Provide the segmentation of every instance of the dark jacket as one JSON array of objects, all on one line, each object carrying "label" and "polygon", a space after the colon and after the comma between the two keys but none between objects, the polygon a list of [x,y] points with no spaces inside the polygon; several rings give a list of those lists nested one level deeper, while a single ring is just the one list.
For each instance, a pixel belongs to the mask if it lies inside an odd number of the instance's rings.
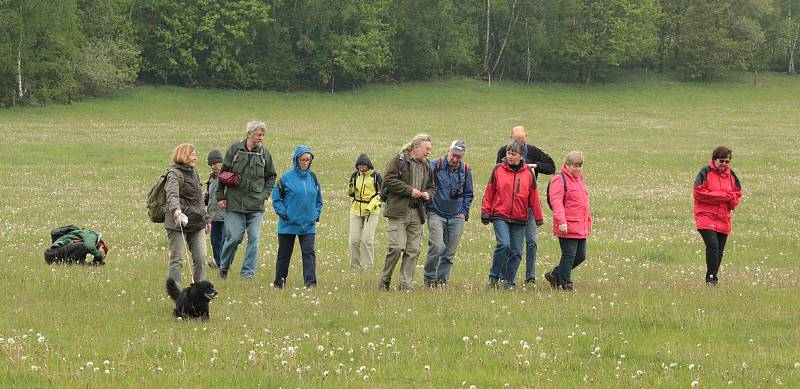
[{"label": "dark jacket", "polygon": [[313,178],[310,163],[308,170],[299,169],[298,157],[305,153],[311,154],[313,163],[313,156],[311,148],[306,146],[298,146],[292,158],[293,168],[282,175],[279,180],[279,184],[274,187],[272,195],[272,204],[275,212],[279,217],[277,230],[278,234],[290,234],[299,235],[316,234],[316,224],[319,220],[323,206],[321,191],[317,181]]},{"label": "dark jacket", "polygon": [[[426,205],[428,210],[446,218],[450,218],[455,217],[459,214],[463,214],[466,222],[469,217],[469,210],[474,197],[473,188],[472,169],[466,169],[466,165],[463,161],[459,163],[458,169],[453,170],[448,164],[446,155],[430,162],[437,190],[436,194],[431,202]],[[451,191],[456,190],[461,191],[461,197],[451,198]],[[437,162],[440,166],[438,173],[436,169]]]},{"label": "dark jacket", "polygon": [[272,192],[277,175],[275,171],[271,155],[263,145],[259,145],[249,152],[246,147],[246,140],[242,140],[231,145],[226,152],[221,171],[230,171],[240,176],[240,185],[235,188],[229,188],[221,184],[217,190],[217,200],[227,200],[227,206],[226,210],[241,213],[247,213],[264,212],[265,208],[264,203]]},{"label": "dark jacket", "polygon": [[164,224],[165,229],[180,231],[181,227],[176,223],[173,216],[176,209],[181,209],[182,213],[188,217],[188,224],[182,227],[183,232],[195,232],[203,229],[205,225],[209,223],[208,215],[205,207],[203,201],[202,189],[199,177],[194,167],[178,164],[172,164],[169,169],[176,169],[182,173],[182,179],[171,172],[167,176],[165,187],[166,197],[166,212]]},{"label": "dark jacket", "polygon": [[[527,164],[537,164],[537,166],[534,170],[535,178],[538,178],[538,174],[543,174],[550,175],[555,173],[555,164],[551,157],[535,146],[530,144],[526,144],[526,153],[524,157]],[[501,163],[507,155],[507,146],[502,146],[498,151],[496,163]]]},{"label": "dark jacket", "polygon": [[87,252],[93,256],[95,262],[102,262],[105,256],[103,254],[97,247],[98,243],[101,238],[101,234],[97,232],[89,230],[74,230],[60,237],[51,244],[51,249],[56,249],[74,242],[84,245]]},{"label": "dark jacket", "polygon": [[696,178],[693,191],[694,203],[694,217],[697,230],[706,229],[730,235],[732,225],[731,220],[731,211],[736,209],[742,196],[741,184],[735,173],[728,167],[723,171],[714,166],[714,162],[712,161],[701,169]]},{"label": "dark jacket", "polygon": [[218,204],[217,191],[220,185],[218,175],[214,175],[213,173],[209,175],[209,179],[206,184],[208,192],[207,191],[208,199],[207,210],[209,217],[210,222],[224,222],[224,209],[220,208]]},{"label": "dark jacket", "polygon": [[[384,216],[390,218],[400,218],[405,216],[406,212],[409,207],[417,209],[421,223],[425,223],[425,208],[422,200],[412,199],[412,177],[411,158],[408,152],[404,151],[390,160],[385,170],[384,180],[383,184],[387,189],[389,195],[384,210]],[[427,192],[432,200],[436,194],[436,187],[432,175],[432,171],[428,160],[424,160],[424,177],[422,183],[422,191]]]}]

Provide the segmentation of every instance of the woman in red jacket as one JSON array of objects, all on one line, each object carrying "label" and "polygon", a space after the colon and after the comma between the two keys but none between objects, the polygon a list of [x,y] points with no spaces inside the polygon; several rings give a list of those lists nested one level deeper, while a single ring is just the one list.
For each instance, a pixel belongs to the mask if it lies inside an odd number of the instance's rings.
[{"label": "woman in red jacket", "polygon": [[528,217],[528,208],[532,209],[537,226],[543,224],[541,205],[535,179],[531,170],[527,166],[524,160],[525,145],[516,141],[507,146],[506,157],[504,161],[494,167],[484,195],[481,211],[481,220],[483,224],[493,223],[496,239],[496,246],[489,275],[489,287],[498,287],[498,281],[502,280],[505,288],[514,288],[516,274],[521,261],[521,257]]},{"label": "woman in red jacket", "polygon": [[545,277],[553,288],[560,288],[566,290],[573,290],[571,271],[586,259],[586,242],[592,228],[592,218],[590,210],[588,193],[581,173],[584,160],[583,154],[579,151],[571,151],[566,156],[559,174],[554,175],[548,187],[550,203],[553,211],[553,233],[558,238],[562,253],[559,265],[553,271],[546,273]]},{"label": "woman in red jacket", "polygon": [[726,242],[731,230],[731,212],[737,207],[742,195],[739,179],[730,167],[732,154],[732,150],[726,146],[719,146],[712,152],[712,158],[709,164],[701,169],[694,183],[693,193],[694,201],[694,215],[696,227],[706,245],[706,262],[707,266],[706,281],[707,285],[718,286],[718,273]]}]

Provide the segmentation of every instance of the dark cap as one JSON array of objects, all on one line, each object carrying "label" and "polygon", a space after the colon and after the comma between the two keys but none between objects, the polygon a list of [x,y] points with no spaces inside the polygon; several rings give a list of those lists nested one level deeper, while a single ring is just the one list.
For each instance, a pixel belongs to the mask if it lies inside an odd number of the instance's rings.
[{"label": "dark cap", "polygon": [[208,165],[211,165],[215,163],[221,163],[223,162],[223,158],[222,153],[218,150],[212,150],[208,155],[207,159]]},{"label": "dark cap", "polygon": [[454,141],[453,141],[449,148],[453,155],[463,156],[466,152],[466,145],[464,141],[460,140],[456,140]]}]

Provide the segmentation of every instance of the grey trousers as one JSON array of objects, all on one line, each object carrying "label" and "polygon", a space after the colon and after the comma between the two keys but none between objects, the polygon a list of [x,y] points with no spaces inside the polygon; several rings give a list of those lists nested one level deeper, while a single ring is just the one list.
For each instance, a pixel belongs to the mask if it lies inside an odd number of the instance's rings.
[{"label": "grey trousers", "polygon": [[389,218],[387,225],[387,236],[388,240],[386,257],[381,280],[381,287],[388,289],[395,266],[402,257],[401,271],[398,289],[412,289],[414,274],[419,256],[421,251],[423,232],[422,225],[417,210],[413,208],[409,208],[404,218]]},{"label": "grey trousers", "polygon": [[205,280],[205,271],[207,264],[206,242],[204,230],[193,232],[184,232],[185,238],[184,244],[181,231],[166,230],[167,237],[169,244],[169,253],[168,276],[181,285],[182,268],[185,255],[185,249],[187,246],[191,254],[194,269],[192,271],[194,283]]}]

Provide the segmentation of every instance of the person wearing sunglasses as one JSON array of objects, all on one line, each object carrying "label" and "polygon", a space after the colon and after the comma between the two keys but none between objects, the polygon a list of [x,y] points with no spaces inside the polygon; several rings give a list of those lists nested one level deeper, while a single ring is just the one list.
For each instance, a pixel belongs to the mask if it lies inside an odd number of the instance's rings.
[{"label": "person wearing sunglasses", "polygon": [[707,270],[705,279],[708,286],[717,286],[719,281],[718,274],[726,243],[732,224],[731,211],[736,209],[742,196],[741,185],[739,179],[731,168],[732,149],[726,146],[719,146],[713,150],[711,161],[701,169],[695,180],[693,189],[694,205],[694,216],[696,227],[702,238],[706,247],[706,258]]}]

